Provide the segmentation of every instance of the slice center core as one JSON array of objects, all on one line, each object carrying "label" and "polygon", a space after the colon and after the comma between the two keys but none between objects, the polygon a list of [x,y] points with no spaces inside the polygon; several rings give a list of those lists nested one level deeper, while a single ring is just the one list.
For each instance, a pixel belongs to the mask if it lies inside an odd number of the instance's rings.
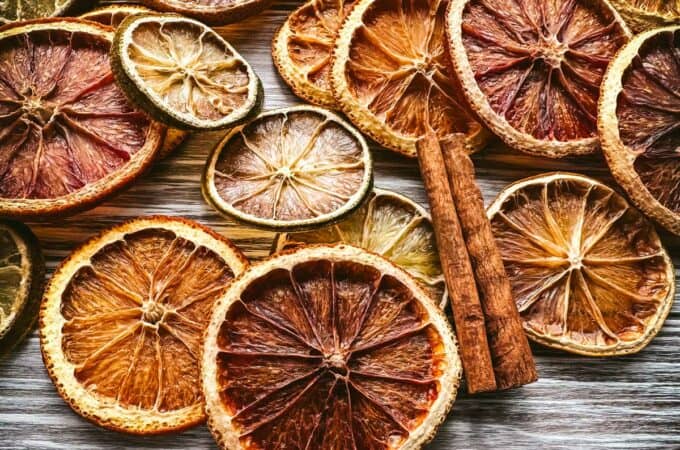
[{"label": "slice center core", "polygon": [[143,311],[142,320],[152,325],[156,325],[159,321],[160,322],[165,312],[165,308],[161,305],[153,301],[148,301],[143,307]]}]

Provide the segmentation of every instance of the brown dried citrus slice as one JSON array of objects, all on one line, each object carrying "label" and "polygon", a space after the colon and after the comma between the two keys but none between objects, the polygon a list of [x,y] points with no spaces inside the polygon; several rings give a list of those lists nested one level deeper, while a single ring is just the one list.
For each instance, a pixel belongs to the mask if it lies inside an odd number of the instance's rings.
[{"label": "brown dried citrus slice", "polygon": [[313,246],[275,256],[247,270],[216,303],[203,346],[201,376],[210,428],[219,445],[229,450],[286,449],[418,449],[432,438],[455,399],[461,368],[454,337],[445,316],[413,278],[383,258],[354,247],[339,245],[333,247]]},{"label": "brown dried citrus slice", "polygon": [[511,147],[537,155],[551,157],[590,153],[597,149],[596,122],[600,84],[607,65],[621,45],[627,42],[630,34],[617,12],[604,0],[559,0],[547,2],[539,0],[453,0],[448,12],[447,30],[452,61],[466,96],[473,109],[488,127]]},{"label": "brown dried citrus slice", "polygon": [[372,182],[372,161],[367,144],[360,134],[336,115],[324,109],[308,106],[301,106],[270,111],[262,114],[248,124],[232,129],[213,151],[207,162],[202,186],[204,198],[220,212],[256,226],[272,229],[295,231],[336,221],[358,208],[369,193]]},{"label": "brown dried citrus slice", "polygon": [[111,26],[115,28],[119,26],[125,18],[131,15],[150,13],[153,11],[143,6],[134,4],[111,4],[106,6],[100,7],[81,15],[80,18]]},{"label": "brown dried citrus slice", "polygon": [[143,14],[129,17],[117,28],[112,49],[112,66],[117,79],[128,96],[160,121],[176,128],[192,130],[220,129],[232,126],[248,118],[249,114],[258,108],[261,101],[262,91],[260,80],[250,66],[227,41],[210,28],[198,21],[173,15]]},{"label": "brown dried citrus slice", "polygon": [[90,206],[129,183],[152,162],[165,133],[165,128],[131,106],[115,82],[110,68],[108,56],[112,35],[109,27],[75,19],[45,19],[34,22],[21,22],[0,30],[0,215],[39,216],[76,211]]},{"label": "brown dried citrus slice", "polygon": [[280,233],[274,240],[273,251],[278,252],[303,245],[344,243],[365,249],[381,255],[406,271],[422,284],[433,300],[443,309],[448,303],[445,283],[439,259],[436,241],[430,215],[426,210],[409,198],[388,190],[374,189],[362,206],[343,221],[325,227],[307,231],[292,233]]},{"label": "brown dried citrus slice", "polygon": [[31,330],[37,318],[44,281],[45,268],[44,261],[38,240],[28,227],[18,222],[10,221],[0,221],[0,356],[8,352],[24,338]]},{"label": "brown dried citrus slice", "polygon": [[610,0],[612,4],[620,13],[630,27],[636,32],[642,32],[654,28],[666,26],[680,22],[680,2],[677,0]]},{"label": "brown dried citrus slice", "polygon": [[75,5],[78,3],[78,0],[5,0],[0,3],[0,24],[18,21],[24,21],[34,19],[64,15]]},{"label": "brown dried citrus slice", "polygon": [[332,94],[330,77],[331,57],[337,33],[346,15],[356,2],[352,0],[312,0],[291,13],[276,34],[272,44],[272,57],[279,73],[296,95],[311,103],[331,108],[339,107]]},{"label": "brown dried citrus slice", "polygon": [[658,332],[670,310],[675,290],[673,265],[652,224],[612,189],[592,179],[577,174],[553,173],[521,180],[504,189],[488,211],[526,332],[530,338],[547,346],[590,356],[607,356],[634,353],[645,347]]},{"label": "brown dried citrus slice", "polygon": [[267,8],[272,2],[272,0],[139,0],[144,4],[158,11],[173,12],[200,20],[205,23],[212,25],[221,25],[231,23],[256,14]]},{"label": "brown dried citrus slice", "polygon": [[445,46],[444,18],[448,1],[433,0],[406,2],[395,0],[362,0],[355,5],[338,33],[333,58],[331,77],[334,96],[345,113],[358,128],[386,147],[411,157],[416,157],[415,141],[431,128],[442,138],[454,133],[464,133],[467,137],[467,145],[471,151],[481,148],[486,143],[487,134],[468,112],[457,82],[451,70]]},{"label": "brown dried citrus slice", "polygon": [[46,291],[40,313],[41,346],[46,367],[59,393],[76,412],[100,426],[134,434],[156,434],[187,428],[204,420],[203,399],[199,385],[199,356],[203,333],[214,302],[231,282],[247,265],[246,259],[228,240],[196,223],[182,219],[163,217],[149,217],[136,219],[111,228],[73,252],[55,272]]},{"label": "brown dried citrus slice", "polygon": [[614,177],[640,209],[673,233],[680,235],[680,26],[649,31],[637,36],[621,50],[608,69],[603,85],[603,92],[599,110],[599,130],[604,154]]}]

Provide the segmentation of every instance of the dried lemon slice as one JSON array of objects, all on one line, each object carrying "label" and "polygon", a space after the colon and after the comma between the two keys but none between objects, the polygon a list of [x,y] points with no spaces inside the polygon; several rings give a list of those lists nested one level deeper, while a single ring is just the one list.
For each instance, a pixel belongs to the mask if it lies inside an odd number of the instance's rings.
[{"label": "dried lemon slice", "polygon": [[642,32],[651,29],[666,26],[680,22],[680,3],[676,0],[610,0],[612,4],[619,12],[634,32]]},{"label": "dried lemon slice", "polygon": [[269,6],[273,0],[141,0],[142,3],[158,11],[172,12],[197,19],[207,24],[214,25],[222,25],[238,21],[249,16],[257,14]]},{"label": "dried lemon slice", "polygon": [[210,428],[220,447],[231,450],[250,450],[275,448],[409,450],[418,449],[432,438],[455,399],[461,373],[461,366],[454,338],[446,317],[412,277],[383,258],[354,247],[339,245],[334,247],[314,246],[270,258],[246,271],[216,303],[203,346],[201,376]]},{"label": "dried lemon slice", "polygon": [[358,208],[369,193],[372,182],[372,161],[367,144],[360,134],[336,115],[324,109],[308,106],[302,106],[276,110],[264,113],[245,125],[232,129],[213,151],[207,162],[202,186],[204,198],[220,212],[256,226],[279,230],[298,230],[336,221]]},{"label": "dried lemon slice", "polygon": [[31,330],[37,318],[44,280],[45,271],[44,262],[38,241],[29,228],[20,223],[11,221],[0,221],[0,356],[9,351],[21,341]]},{"label": "dried lemon slice", "polygon": [[116,31],[112,52],[112,66],[117,79],[130,98],[139,104],[160,121],[177,128],[192,130],[220,129],[232,126],[246,119],[250,113],[258,108],[262,97],[260,81],[248,63],[222,38],[214,31],[198,21],[172,15],[145,14],[132,16],[124,20]]},{"label": "dried lemon slice", "polygon": [[79,0],[5,0],[0,2],[0,24],[17,21],[22,21],[63,15],[77,4]]},{"label": "dried lemon slice", "polygon": [[454,133],[464,133],[467,137],[467,145],[471,152],[480,148],[487,142],[488,134],[468,111],[465,101],[450,67],[446,46],[444,19],[448,1],[432,0],[413,2],[404,2],[397,0],[361,0],[353,8],[338,33],[333,58],[331,75],[333,94],[343,111],[358,128],[384,146],[411,157],[416,157],[415,142],[431,128],[442,138]]},{"label": "dried lemon slice", "polygon": [[77,413],[103,427],[135,434],[155,434],[183,429],[204,421],[203,400],[199,385],[199,356],[202,337],[213,303],[231,282],[247,265],[246,259],[228,240],[196,223],[182,219],[163,217],[148,217],[133,220],[111,228],[74,251],[55,272],[46,291],[40,313],[41,346],[46,367],[60,395]]},{"label": "dried lemon slice", "polygon": [[387,190],[374,189],[362,207],[341,222],[322,228],[296,233],[280,233],[275,239],[272,251],[277,252],[303,245],[344,243],[359,247],[381,255],[406,271],[422,284],[430,294],[433,301],[443,309],[448,303],[444,278],[440,264],[434,232],[430,216],[427,211],[409,198]]},{"label": "dried lemon slice", "polygon": [[608,187],[592,179],[577,174],[551,173],[519,181],[504,189],[488,211],[526,332],[531,339],[548,346],[590,356],[607,356],[634,353],[644,348],[659,331],[672,306],[675,288],[673,265],[654,228],[637,210],[629,206],[625,199]]},{"label": "dried lemon slice", "polygon": [[678,157],[678,147],[680,140],[680,26],[651,30],[637,36],[621,50],[609,67],[603,85],[603,95],[599,110],[599,130],[604,154],[614,177],[640,209],[673,233],[680,234],[680,161]]}]

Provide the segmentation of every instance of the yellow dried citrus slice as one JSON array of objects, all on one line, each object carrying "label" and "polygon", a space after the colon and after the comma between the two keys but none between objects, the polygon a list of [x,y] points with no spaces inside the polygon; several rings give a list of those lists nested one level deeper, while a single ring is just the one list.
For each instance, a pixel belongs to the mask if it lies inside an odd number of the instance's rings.
[{"label": "yellow dried citrus slice", "polygon": [[658,332],[670,310],[675,290],[673,265],[652,224],[637,210],[631,207],[624,198],[608,187],[592,179],[580,175],[565,173],[551,173],[518,181],[503,190],[488,211],[526,332],[530,338],[547,346],[589,356],[608,356],[634,353],[645,347]]},{"label": "yellow dried citrus slice", "polygon": [[197,19],[207,24],[214,25],[222,25],[238,21],[247,17],[258,13],[267,8],[272,2],[272,0],[139,0],[144,4],[158,11],[172,12]]},{"label": "yellow dried citrus slice", "polygon": [[675,23],[680,23],[680,2],[677,0],[610,0],[612,4],[620,13],[629,26],[636,32],[642,32],[651,29],[671,25]]},{"label": "yellow dried citrus slice", "polygon": [[44,280],[45,270],[44,261],[37,238],[28,227],[18,222],[8,221],[0,221],[0,356],[8,352],[24,338],[31,330],[37,318]]},{"label": "yellow dried citrus slice", "polygon": [[246,119],[252,111],[258,108],[262,97],[260,80],[250,66],[231,45],[210,28],[198,21],[173,15],[143,14],[129,17],[117,28],[112,49],[112,66],[117,79],[128,96],[160,121],[177,128],[192,130],[218,129],[232,126]]},{"label": "yellow dried citrus slice", "polygon": [[153,161],[165,133],[165,127],[131,106],[115,82],[109,63],[108,55],[112,37],[111,28],[90,22],[74,19],[44,19],[33,22],[19,22],[0,30],[0,215],[19,216],[45,216],[82,210],[96,203],[130,183]]},{"label": "yellow dried citrus slice", "polygon": [[384,146],[411,157],[416,157],[415,142],[432,127],[441,138],[457,132],[465,134],[470,152],[480,148],[487,142],[487,133],[469,114],[458,84],[451,70],[445,44],[444,18],[448,1],[432,0],[413,2],[403,2],[396,0],[361,0],[354,7],[338,32],[331,71],[333,94],[343,111],[358,128]]},{"label": "yellow dried citrus slice", "polygon": [[331,92],[330,77],[331,57],[337,33],[346,15],[356,2],[355,0],[340,1],[320,0],[312,0],[291,13],[274,37],[272,45],[272,55],[274,63],[279,73],[296,95],[313,104],[336,109],[338,106]]},{"label": "yellow dried citrus slice", "polygon": [[301,106],[270,111],[262,114],[247,124],[232,129],[213,151],[206,164],[202,188],[205,199],[220,212],[250,224],[270,229],[292,231],[317,226],[338,220],[358,208],[369,193],[372,182],[372,161],[367,144],[360,134],[336,115],[324,109],[308,106]]},{"label": "yellow dried citrus slice", "polygon": [[64,15],[79,2],[76,0],[5,0],[0,2],[0,24],[18,21],[22,21]]},{"label": "yellow dried citrus slice", "polygon": [[55,272],[46,291],[40,313],[41,346],[46,367],[60,395],[79,414],[102,427],[135,434],[155,434],[183,429],[204,421],[203,400],[199,385],[199,358],[202,336],[214,302],[247,265],[246,259],[228,240],[196,223],[183,219],[163,217],[148,217],[133,220],[111,228],[74,251]]},{"label": "yellow dried citrus slice", "polygon": [[454,401],[459,383],[461,368],[454,337],[445,316],[410,275],[379,256],[354,247],[339,245],[333,247],[313,246],[275,256],[247,270],[216,303],[207,331],[203,348],[201,374],[209,426],[220,447],[228,450],[287,449],[372,449],[377,450],[418,449],[432,438]]},{"label": "yellow dried citrus slice", "polygon": [[434,231],[430,216],[424,208],[405,196],[384,189],[374,189],[365,202],[358,210],[342,221],[328,226],[307,231],[291,233],[282,233],[276,236],[273,246],[273,253],[310,244],[326,244],[343,243],[353,245],[381,255],[406,271],[422,284],[431,297],[442,309],[446,307],[448,300],[444,278],[440,264]]},{"label": "yellow dried citrus slice", "polygon": [[680,162],[678,151],[680,140],[680,26],[648,31],[637,36],[621,50],[609,67],[603,85],[603,92],[599,110],[599,130],[604,154],[614,177],[640,209],[673,233],[680,234]]},{"label": "yellow dried citrus slice", "polygon": [[606,0],[562,0],[546,2],[531,0],[452,0],[447,16],[447,31],[452,62],[472,109],[490,129],[511,147],[532,154],[554,158],[593,152],[598,148],[597,129],[597,106],[602,78],[609,62],[631,35],[622,19]]}]

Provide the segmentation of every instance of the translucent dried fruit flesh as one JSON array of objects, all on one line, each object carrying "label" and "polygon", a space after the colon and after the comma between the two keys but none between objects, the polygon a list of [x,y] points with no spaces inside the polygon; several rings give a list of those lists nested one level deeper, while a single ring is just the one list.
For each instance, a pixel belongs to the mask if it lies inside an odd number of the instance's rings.
[{"label": "translucent dried fruit flesh", "polygon": [[0,3],[0,24],[4,22],[22,21],[27,20],[46,17],[50,17],[60,15],[66,11],[71,5],[75,3],[74,0],[7,0]]},{"label": "translucent dried fruit flesh", "polygon": [[531,337],[544,344],[583,354],[604,355],[629,353],[643,348],[661,327],[673,300],[674,274],[671,262],[653,227],[642,215],[611,189],[593,180],[576,175],[556,174],[521,181],[505,190],[490,208],[491,221],[525,328]]},{"label": "translucent dried fruit flesh", "polygon": [[18,309],[22,307],[25,300],[21,298],[22,283],[24,276],[22,265],[22,254],[12,234],[0,225],[0,336],[4,335],[13,323]]},{"label": "translucent dried fruit flesh", "polygon": [[335,115],[321,109],[302,107],[265,113],[243,127],[235,129],[214,151],[206,169],[207,197],[219,210],[250,222],[272,227],[291,227],[327,222],[356,208],[368,192],[372,174],[372,165],[366,144],[359,134],[351,129]]},{"label": "translucent dried fruit flesh", "polygon": [[303,232],[282,234],[277,238],[276,247],[277,251],[308,244],[330,244],[340,242],[360,247],[383,256],[408,272],[424,285],[435,302],[443,308],[447,305],[446,288],[439,260],[434,232],[429,214],[411,200],[393,192],[376,189],[361,208],[341,222],[322,228]]},{"label": "translucent dried fruit flesh", "polygon": [[119,26],[125,18],[126,18],[130,15],[147,13],[151,10],[142,6],[129,4],[131,5],[112,5],[96,9],[90,12],[83,14],[81,18],[117,28]]},{"label": "translucent dried fruit flesh", "polygon": [[640,32],[649,29],[680,22],[680,4],[675,0],[612,0],[611,2],[617,9],[632,29],[636,32]]}]

